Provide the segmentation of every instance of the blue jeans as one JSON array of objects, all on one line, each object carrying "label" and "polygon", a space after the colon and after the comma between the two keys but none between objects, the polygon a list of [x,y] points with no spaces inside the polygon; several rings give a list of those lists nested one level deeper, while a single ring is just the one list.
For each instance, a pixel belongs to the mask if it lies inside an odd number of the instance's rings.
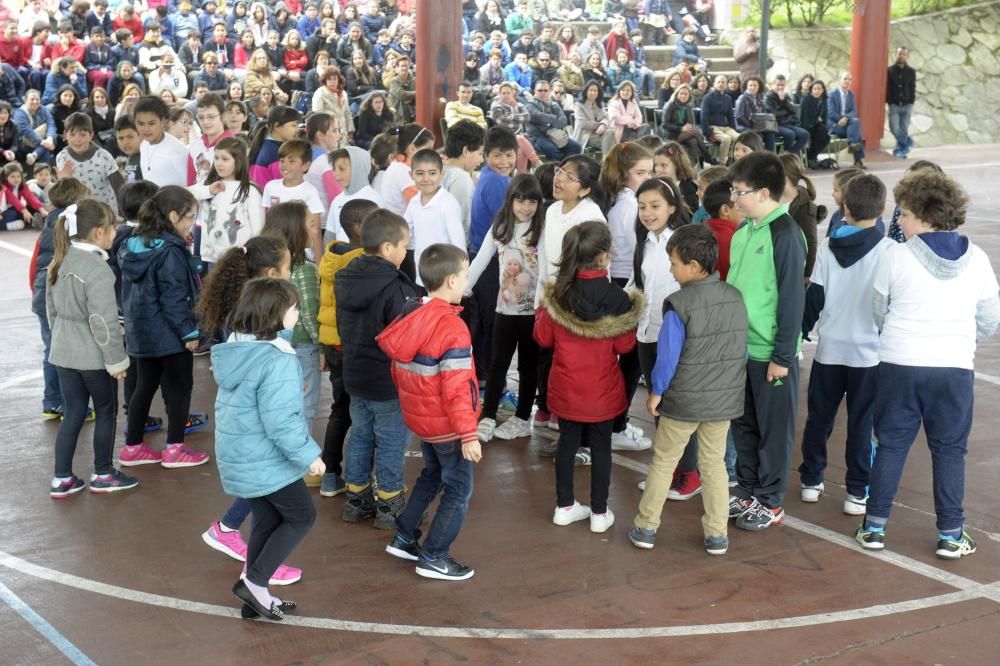
[{"label": "blue jeans", "polygon": [[251,512],[251,507],[248,501],[243,498],[236,498],[220,521],[226,527],[235,530],[239,529],[247,517]]},{"label": "blue jeans", "polygon": [[369,400],[351,395],[350,412],[352,424],[345,462],[345,481],[356,486],[367,486],[370,481],[373,457],[379,491],[393,493],[404,489],[403,466],[404,454],[409,438],[409,432],[404,424],[399,399],[381,401]]},{"label": "blue jeans", "polygon": [[913,141],[908,132],[912,110],[912,104],[907,105],[888,105],[889,112],[888,114],[890,131],[896,140],[896,146],[893,151],[894,155],[905,157],[909,152],[913,145]]},{"label": "blue jeans", "polygon": [[778,132],[783,141],[783,151],[791,153],[798,154],[804,151],[807,145],[810,135],[806,130],[796,125],[778,125]]},{"label": "blue jeans", "polygon": [[54,411],[63,408],[63,399],[60,386],[58,373],[55,367],[49,363],[49,356],[51,341],[51,331],[46,315],[37,314],[39,321],[44,350],[42,363],[44,383],[43,400],[43,412]]},{"label": "blue jeans", "polygon": [[532,143],[538,152],[542,154],[550,161],[560,161],[572,155],[580,154],[582,150],[581,146],[573,139],[569,139],[566,145],[560,149],[546,137],[539,136],[532,139]]},{"label": "blue jeans", "polygon": [[315,344],[309,343],[293,345],[301,367],[303,379],[305,383],[304,402],[304,416],[308,427],[310,430],[318,407],[321,389],[321,381],[319,349]]},{"label": "blue jeans", "polygon": [[865,154],[864,152],[863,141],[861,134],[861,122],[856,117],[848,120],[847,126],[841,126],[835,123],[830,129],[830,135],[846,138],[849,144],[857,144],[862,147],[855,153],[855,159],[863,159]]},{"label": "blue jeans", "polygon": [[869,516],[889,519],[893,500],[898,488],[907,456],[922,422],[931,454],[933,489],[937,528],[941,532],[963,528],[964,520],[963,508],[965,473],[965,457],[973,417],[974,371],[965,369],[904,366],[882,363],[878,367],[877,385],[884,389],[878,391],[875,400],[874,428],[878,443],[872,472],[867,511]]},{"label": "blue jeans", "polygon": [[404,536],[412,540],[420,538],[418,528],[425,512],[443,488],[439,505],[423,545],[423,551],[433,559],[446,554],[461,529],[468,507],[473,488],[473,464],[463,458],[460,442],[430,444],[426,442],[421,443],[425,466],[417,480],[405,509],[396,517],[397,530]]}]

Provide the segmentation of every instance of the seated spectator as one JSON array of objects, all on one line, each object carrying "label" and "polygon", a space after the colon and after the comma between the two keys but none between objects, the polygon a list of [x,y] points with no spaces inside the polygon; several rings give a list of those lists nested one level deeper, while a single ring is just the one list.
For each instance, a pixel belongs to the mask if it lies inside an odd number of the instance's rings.
[{"label": "seated spectator", "polygon": [[630,61],[634,58],[634,54],[631,41],[626,30],[626,24],[624,19],[616,19],[612,25],[612,29],[603,41],[603,45],[606,58],[604,62],[610,67],[610,63],[614,62],[617,56],[618,50],[624,50],[627,55],[627,60]]},{"label": "seated spectator", "polygon": [[541,51],[537,56],[534,67],[532,69],[532,81],[544,80],[550,82],[556,79],[558,72],[558,68],[555,64],[554,60],[548,51]]},{"label": "seated spectator", "polygon": [[682,85],[683,81],[681,74],[676,71],[667,71],[657,95],[658,101],[658,108],[663,109],[667,103],[673,96],[674,92]]},{"label": "seated spectator", "polygon": [[320,16],[316,3],[308,3],[296,22],[295,27],[304,38],[308,39],[321,28],[323,19]]},{"label": "seated spectator", "polygon": [[109,46],[105,43],[105,35],[102,28],[98,26],[92,29],[90,43],[85,47],[83,64],[86,70],[86,79],[90,88],[96,87],[107,88],[108,81],[114,76],[116,61]]},{"label": "seated spectator", "polygon": [[214,30],[216,25],[222,25],[225,29],[225,16],[218,11],[218,4],[216,0],[204,0],[201,13],[198,17],[199,30],[201,34],[202,43],[207,46],[214,38]]},{"label": "seated spectator", "polygon": [[525,29],[532,30],[534,25],[534,19],[531,14],[527,0],[518,0],[515,6],[515,11],[508,13],[505,19],[504,31],[510,40],[518,40]]},{"label": "seated spectator", "polygon": [[738,100],[742,93],[742,85],[739,76],[729,76],[727,80],[726,93],[731,99],[733,104],[734,110]]},{"label": "seated spectator", "polygon": [[848,149],[854,156],[854,166],[858,168],[864,168],[863,159],[865,155],[860,119],[857,114],[857,108],[854,94],[850,89],[852,78],[850,72],[842,72],[839,81],[839,86],[829,93],[827,104],[828,110],[827,124],[830,135],[846,138],[848,142]]},{"label": "seated spectator", "polygon": [[311,102],[311,110],[315,113],[324,113],[329,114],[341,130],[340,147],[345,147],[354,133],[355,128],[350,108],[350,102],[345,87],[345,77],[336,67],[330,66],[324,72],[320,80],[321,86],[313,95]]},{"label": "seated spectator", "polygon": [[114,124],[114,112],[107,93],[103,88],[95,87],[91,89],[86,103],[85,112],[91,119],[93,127],[95,142],[113,155],[118,154],[117,143],[115,139]]},{"label": "seated spectator", "polygon": [[262,89],[270,89],[276,99],[283,104],[288,101],[288,95],[278,87],[271,66],[270,60],[264,49],[257,49],[253,53],[247,66],[246,77],[244,83],[244,95],[249,96],[258,96]]},{"label": "seated spectator", "polygon": [[256,48],[263,48],[267,42],[267,36],[270,29],[269,23],[267,17],[268,10],[261,1],[251,3],[249,16],[246,29],[251,31],[254,36],[254,44]]},{"label": "seated spectator", "polygon": [[719,144],[720,163],[724,164],[728,163],[732,146],[739,135],[736,129],[734,109],[730,98],[725,92],[728,78],[724,75],[717,75],[715,79],[713,88],[706,94],[702,100],[700,111],[700,125],[702,133],[706,138]]},{"label": "seated spectator", "polygon": [[213,26],[210,40],[205,44],[205,52],[215,54],[219,68],[226,76],[229,81],[233,78],[234,44],[229,40],[227,31],[223,24],[218,23]]},{"label": "seated spectator", "polygon": [[465,50],[466,60],[471,55],[476,61],[477,68],[482,67],[487,61],[488,55],[484,47],[486,42],[485,35],[476,31],[472,36],[470,41]]},{"label": "seated spectator", "polygon": [[446,126],[450,127],[461,120],[469,120],[483,128],[487,129],[487,123],[482,109],[471,103],[474,91],[470,84],[463,82],[458,85],[457,101],[448,102],[445,107],[445,118]]},{"label": "seated spectator", "polygon": [[302,38],[297,29],[291,29],[284,35],[282,58],[282,65],[286,73],[288,82],[285,87],[285,91],[289,93],[293,90],[303,90],[305,86],[305,79],[309,66],[309,59]]},{"label": "seated spectator", "polygon": [[609,149],[614,142],[614,132],[610,131],[610,124],[603,100],[603,90],[598,82],[591,80],[586,83],[574,107],[574,126],[572,138],[582,146],[603,152]]},{"label": "seated spectator", "polygon": [[10,162],[23,161],[24,156],[21,152],[18,129],[13,120],[13,109],[11,104],[5,101],[0,101],[0,168]]},{"label": "seated spectator", "polygon": [[605,90],[610,89],[611,83],[605,66],[601,57],[603,53],[591,52],[587,57],[583,71],[583,77],[587,80],[593,80],[598,81]]},{"label": "seated spectator", "polygon": [[171,91],[176,98],[186,98],[188,91],[188,81],[183,69],[176,61],[174,55],[168,54],[160,59],[158,68],[150,73],[148,81],[148,94],[159,96],[166,90]]},{"label": "seated spectator", "polygon": [[46,20],[35,24],[31,27],[30,36],[22,38],[21,47],[24,64],[21,73],[28,89],[44,90],[46,79],[52,63],[52,45],[48,43],[50,31],[50,25],[46,15]]},{"label": "seated spectator", "polygon": [[565,88],[561,81],[557,79],[551,82],[551,91],[552,99],[562,107],[565,112],[570,113],[574,111],[575,103],[573,96],[566,94]]},{"label": "seated spectator", "polygon": [[392,45],[392,50],[401,56],[407,57],[412,64],[416,59],[416,53],[414,41],[414,34],[410,31],[406,31],[400,34],[399,41]]},{"label": "seated spectator", "polygon": [[582,153],[582,147],[569,136],[569,130],[566,115],[561,106],[550,99],[551,86],[546,80],[535,81],[533,97],[526,102],[525,107],[529,115],[529,119],[526,125],[526,133],[537,151],[545,155],[549,160],[560,161],[571,155]]},{"label": "seated spectator", "polygon": [[507,81],[515,83],[521,91],[530,91],[532,88],[532,82],[533,72],[527,61],[528,59],[526,53],[519,53],[514,56],[514,60],[504,68],[505,76]]},{"label": "seated spectator", "polygon": [[30,166],[36,162],[51,163],[56,149],[56,126],[51,114],[41,103],[41,95],[37,90],[29,89],[25,95],[24,104],[15,111],[14,120],[21,137],[20,153],[25,155],[25,163]]},{"label": "seated spectator", "polygon": [[560,27],[557,42],[559,49],[559,59],[562,64],[569,62],[571,54],[577,54],[579,57],[575,35],[575,31],[571,25],[565,24]]},{"label": "seated spectator", "polygon": [[369,65],[363,52],[356,51],[352,54],[351,65],[345,70],[346,90],[351,102],[352,110],[356,111],[364,97],[374,90],[379,89],[377,76]]},{"label": "seated spectator", "polygon": [[161,37],[161,27],[158,22],[154,21],[147,24],[145,37],[139,45],[139,70],[146,77],[158,68],[160,60],[167,55],[172,55],[176,61],[176,54],[173,48],[166,40]]},{"label": "seated spectator", "polygon": [[476,18],[476,28],[483,33],[489,33],[495,30],[506,31],[505,14],[500,5],[498,0],[487,0]]},{"label": "seated spectator", "polygon": [[187,74],[189,83],[192,84],[194,77],[200,68],[203,50],[200,32],[196,31],[192,31],[187,34],[184,40],[177,49],[177,58]]},{"label": "seated spectator", "polygon": [[827,96],[824,82],[819,80],[813,80],[810,86],[809,94],[801,99],[799,120],[800,126],[810,134],[809,146],[807,150],[807,163],[810,168],[818,168],[818,155],[828,147],[830,138],[827,127]]},{"label": "seated spectator", "polygon": [[226,20],[226,23],[229,39],[235,41],[240,40],[242,35],[249,25],[249,21],[248,4],[247,0],[236,0]]},{"label": "seated spectator", "polygon": [[330,66],[330,55],[325,51],[320,51],[317,55],[313,62],[313,68],[307,72],[305,79],[305,89],[306,93],[313,93],[321,87],[320,80],[323,74]]},{"label": "seated spectator", "polygon": [[542,52],[547,52],[554,63],[559,63],[560,51],[558,43],[554,39],[554,26],[545,23],[542,27],[540,36],[535,40],[534,44],[536,51],[536,60]]},{"label": "seated spectator", "polygon": [[115,121],[124,116],[131,116],[133,110],[136,104],[144,94],[144,93],[136,83],[126,83],[122,89],[120,99],[115,111]]},{"label": "seated spectator", "polygon": [[648,124],[644,122],[643,113],[638,104],[635,84],[627,80],[622,82],[608,104],[608,120],[614,132],[615,143],[637,139],[650,134],[651,130]]},{"label": "seated spectator", "polygon": [[279,34],[276,31],[268,30],[265,43],[261,48],[267,53],[271,68],[278,80],[283,81],[286,75],[286,71],[284,65],[284,47],[281,43]]},{"label": "seated spectator", "polygon": [[518,144],[518,153],[516,163],[516,167],[519,172],[523,172],[531,164],[537,164],[539,157],[533,145],[526,135],[526,124],[531,118],[526,108],[518,99],[516,84],[509,82],[504,82],[499,87],[499,95],[494,101],[490,109],[490,116],[496,124],[509,130],[514,134]]},{"label": "seated spectator", "polygon": [[558,70],[557,74],[558,80],[562,82],[567,93],[574,96],[578,96],[583,89],[585,81],[579,54],[574,52],[568,56],[568,59],[562,63]]},{"label": "seated spectator", "polygon": [[714,17],[714,0],[695,0],[687,3],[687,8],[690,16],[692,16],[698,26],[699,34],[706,42],[711,42],[714,36],[710,33],[710,27]]},{"label": "seated spectator", "polygon": [[709,62],[701,57],[698,45],[696,42],[698,31],[695,27],[687,27],[683,32],[681,38],[677,43],[674,51],[672,64],[675,66],[682,62],[687,62],[691,68],[706,72],[709,67]]},{"label": "seated spectator", "polygon": [[577,47],[577,51],[580,55],[582,61],[589,67],[589,59],[592,53],[598,53],[600,58],[600,65],[602,69],[607,67],[608,56],[604,46],[601,42],[599,29],[593,25],[588,28],[587,34],[587,38]]},{"label": "seated spectator", "polygon": [[34,36],[34,28],[38,23],[43,23],[50,28],[50,17],[49,13],[42,5],[41,0],[31,0],[20,10],[20,14],[18,18],[18,34],[22,36]]},{"label": "seated spectator", "polygon": [[378,33],[388,25],[386,18],[379,10],[378,2],[369,2],[368,11],[362,16],[360,21],[363,31],[364,36],[369,43],[373,43],[377,40]]},{"label": "seated spectator", "polygon": [[[767,150],[774,151],[776,132],[761,130],[754,130],[754,117],[764,112],[763,81],[757,77],[749,77],[744,84],[744,91],[738,99],[734,112],[734,116],[737,131],[742,133],[749,132],[757,132]],[[734,158],[738,158],[734,146]]]},{"label": "seated spectator", "polygon": [[627,81],[638,87],[641,79],[640,72],[629,59],[629,54],[623,49],[619,49],[608,68],[607,72],[610,84],[613,89],[618,89],[621,84]]},{"label": "seated spectator", "polygon": [[702,100],[706,94],[712,90],[712,84],[711,80],[707,74],[702,73],[695,76],[692,83],[692,97],[694,105],[697,109],[701,107]]},{"label": "seated spectator", "polygon": [[15,68],[6,62],[0,56],[0,101],[4,101],[12,106],[16,104],[20,104],[23,99],[26,88],[25,82],[15,69]]},{"label": "seated spectator", "polygon": [[223,117],[226,130],[236,135],[240,135],[242,132],[244,139],[250,131],[250,115],[244,103],[236,100],[229,100],[226,104],[226,110]]},{"label": "seated spectator", "polygon": [[388,101],[398,122],[403,123],[413,122],[415,115],[415,101],[416,97],[415,86],[415,78],[410,69],[410,60],[405,57],[399,57],[396,62],[395,74],[388,88]]},{"label": "seated spectator", "polygon": [[781,74],[775,76],[770,91],[764,96],[764,108],[766,112],[774,114],[778,127],[778,132],[782,139],[784,151],[796,154],[803,152],[809,139],[809,133],[798,125],[799,111],[798,107],[792,100],[786,89],[786,78]]},{"label": "seated spectator", "polygon": [[139,65],[139,49],[134,35],[127,30],[123,29],[115,32],[114,39],[117,43],[110,48],[117,64],[128,60],[137,70]]},{"label": "seated spectator", "polygon": [[[320,25],[320,29],[309,38],[306,43],[306,50],[311,62],[315,63],[318,53],[322,51],[327,53],[331,58],[335,57],[337,47],[340,37],[336,29],[336,21],[332,19],[324,19]],[[388,33],[386,36],[388,40]]]},{"label": "seated spectator", "polygon": [[373,90],[361,103],[357,119],[357,127],[354,139],[355,145],[366,150],[370,148],[374,138],[395,125],[395,121],[392,110],[389,108],[385,91],[380,90]]},{"label": "seated spectator", "polygon": [[490,32],[490,41],[485,47],[488,52],[492,52],[494,50],[499,50],[502,55],[502,65],[505,66],[512,61],[512,57],[509,46],[506,42],[503,33],[499,31]]},{"label": "seated spectator", "polygon": [[548,19],[554,21],[577,21],[583,16],[583,9],[576,4],[573,0],[547,0],[546,4]]},{"label": "seated spectator", "polygon": [[533,33],[530,29],[526,29],[521,34],[520,38],[512,43],[510,49],[510,58],[515,59],[518,54],[524,54],[526,57],[526,61],[530,63],[536,59],[538,51],[534,43],[534,37]]},{"label": "seated spectator", "polygon": [[124,87],[128,84],[135,84],[139,89],[141,94],[145,94],[145,81],[137,71],[130,61],[125,60],[118,63],[116,68],[114,77],[108,83],[108,92],[109,100],[112,105],[117,105],[121,98]]},{"label": "seated spectator", "polygon": [[641,93],[645,97],[651,98],[655,96],[655,79],[653,71],[646,65],[645,48],[643,45],[643,32],[639,29],[635,29],[630,32],[630,37],[634,56],[632,60],[635,66],[639,71],[640,81],[638,85]]},{"label": "seated spectator", "polygon": [[3,31],[0,35],[0,60],[8,64],[16,70],[22,77],[26,72],[26,55],[24,49],[25,45],[23,40],[18,37],[17,32],[17,21],[14,19],[7,19],[3,24]]},{"label": "seated spectator", "polygon": [[65,136],[65,121],[72,114],[81,110],[80,96],[76,88],[69,84],[63,84],[58,90],[49,110],[55,125],[56,149],[57,153],[66,147]]},{"label": "seated spectator", "polygon": [[371,59],[373,52],[372,44],[364,37],[360,23],[352,23],[349,28],[347,33],[339,42],[337,47],[336,56],[337,64],[343,71],[350,67],[352,63],[352,56],[355,51],[361,51],[364,55],[366,62]]},{"label": "seated spectator", "polygon": [[[218,57],[216,53],[212,51],[208,51],[203,54],[203,65],[200,71],[198,71],[194,78],[194,83],[196,86],[201,83],[207,85],[208,91],[224,97],[229,93],[229,82],[224,73],[220,70]],[[240,88],[240,95],[242,98],[242,85]]]},{"label": "seated spectator", "polygon": [[494,100],[499,94],[500,84],[507,80],[505,71],[503,65],[503,55],[501,51],[497,50],[493,50],[489,54],[487,63],[480,68],[480,87],[489,100]]},{"label": "seated spectator", "polygon": [[237,72],[236,76],[240,77],[244,77],[250,60],[256,48],[254,44],[254,39],[252,31],[246,30],[240,35],[239,42],[234,46],[233,55],[233,68]]},{"label": "seated spectator", "polygon": [[663,122],[666,138],[673,140],[683,146],[692,164],[696,164],[700,161],[709,164],[717,163],[708,152],[704,144],[704,137],[695,123],[695,115],[693,106],[690,86],[686,84],[681,84],[674,93],[672,98],[666,105],[663,115]]},{"label": "seated spectator", "polygon": [[79,62],[70,56],[54,60],[51,70],[46,80],[45,90],[41,100],[43,104],[50,104],[55,101],[58,90],[64,85],[71,85],[77,90],[80,97],[86,97],[87,89],[85,75]]},{"label": "seated spectator", "polygon": [[108,0],[94,0],[91,10],[86,16],[86,33],[91,34],[94,27],[100,27],[106,38],[110,38],[113,33],[112,21],[110,13],[108,11]]},{"label": "seated spectator", "polygon": [[811,95],[811,89],[813,81],[815,80],[812,74],[807,73],[800,78],[793,95],[794,103],[801,105],[803,100]]},{"label": "seated spectator", "polygon": [[52,45],[52,56],[53,60],[64,57],[71,57],[79,63],[82,63],[84,59],[85,46],[84,42],[77,38],[74,33],[72,24],[68,21],[63,20],[59,25],[59,38],[56,44]]}]

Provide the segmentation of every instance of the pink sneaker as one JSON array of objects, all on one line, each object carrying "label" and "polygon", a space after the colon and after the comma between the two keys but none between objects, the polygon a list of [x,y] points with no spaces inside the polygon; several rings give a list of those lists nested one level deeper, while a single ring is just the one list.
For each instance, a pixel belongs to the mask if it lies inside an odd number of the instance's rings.
[{"label": "pink sneaker", "polygon": [[127,445],[123,446],[120,452],[120,465],[128,467],[149,464],[156,464],[161,463],[162,458],[161,453],[151,448],[145,443],[141,443],[137,445]]},{"label": "pink sneaker", "polygon": [[209,454],[194,451],[183,445],[169,445],[162,451],[162,461],[161,463],[164,468],[178,468],[198,466],[206,463],[209,459]]},{"label": "pink sneaker", "polygon": [[229,556],[238,561],[245,562],[247,551],[247,547],[243,540],[239,531],[225,532],[220,528],[220,523],[215,522],[202,535],[203,541],[210,547]]},{"label": "pink sneaker", "polygon": [[550,414],[546,412],[539,409],[534,414],[533,422],[536,427],[542,427],[547,426],[550,420]]},{"label": "pink sneaker", "polygon": [[[302,570],[297,568],[281,564],[269,580],[269,585],[275,585],[280,586],[293,584],[299,581],[302,575]],[[246,578],[246,566],[245,564],[240,578]]]}]

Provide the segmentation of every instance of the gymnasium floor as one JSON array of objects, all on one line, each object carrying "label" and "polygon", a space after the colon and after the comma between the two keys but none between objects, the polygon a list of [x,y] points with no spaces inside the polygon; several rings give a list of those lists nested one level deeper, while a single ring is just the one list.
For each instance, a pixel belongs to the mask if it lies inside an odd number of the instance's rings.
[{"label": "gymnasium floor", "polygon": [[[573,663],[910,664],[997,664],[1000,645],[1000,459],[994,449],[1000,424],[1000,339],[981,345],[977,358],[976,417],[969,446],[965,505],[969,531],[979,543],[978,553],[955,563],[936,560],[929,455],[922,435],[912,450],[890,526],[887,551],[873,556],[860,550],[851,537],[860,519],[842,515],[843,413],[832,439],[826,494],[816,506],[800,503],[794,473],[784,525],[754,535],[732,527],[729,555],[709,558],[701,547],[701,501],[668,502],[656,549],[640,552],[626,540],[650,452],[616,455],[610,502],[618,521],[608,533],[594,536],[583,522],[561,529],[550,524],[555,491],[552,461],[536,454],[544,439],[492,443],[485,448],[469,516],[452,554],[477,568],[476,577],[460,584],[418,579],[411,566],[382,552],[391,534],[339,520],[343,498],[317,498],[319,521],[289,563],[305,569],[302,582],[276,592],[299,603],[299,612],[281,625],[242,621],[230,590],[241,565],[204,546],[199,534],[227,508],[214,463],[188,470],[136,468],[140,489],[106,497],[83,493],[59,503],[46,496],[56,424],[39,420],[41,345],[27,290],[27,266],[35,231],[0,234],[0,315],[7,347],[0,359],[0,499],[0,663],[7,664],[538,664]],[[937,160],[967,186],[973,201],[966,230],[1000,268],[1000,229],[995,221],[1000,164],[992,147],[915,150],[913,157]],[[193,409],[211,412],[214,390],[207,357],[197,359]],[[869,167],[893,187],[906,163],[872,161]],[[804,347],[799,432],[805,417],[805,394],[813,348]],[[81,439],[76,472],[90,475],[90,441]],[[641,388],[632,411],[637,421],[652,434]],[[212,452],[212,428],[188,438],[194,448]],[[816,178],[821,201],[830,204],[831,175]],[[578,467],[577,487],[585,499],[590,472]],[[405,467],[409,483],[419,472],[421,460],[412,456]],[[312,432],[321,438],[325,422],[318,418]],[[164,434],[148,438],[158,448]]]}]

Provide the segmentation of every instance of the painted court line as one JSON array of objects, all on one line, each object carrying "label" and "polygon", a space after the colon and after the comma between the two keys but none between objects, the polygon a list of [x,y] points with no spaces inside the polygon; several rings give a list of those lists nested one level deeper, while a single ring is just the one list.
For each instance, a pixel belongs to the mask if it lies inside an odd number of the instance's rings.
[{"label": "painted court line", "polygon": [[0,391],[43,377],[43,371],[39,370],[31,373],[27,373],[0,383]]},{"label": "painted court line", "polygon": [[0,582],[0,599],[16,612],[65,656],[72,663],[76,666],[97,666],[93,661],[15,594],[4,584]]},{"label": "painted court line", "polygon": [[16,254],[26,257],[30,258],[32,256],[32,252],[13,244],[9,243],[5,241],[0,241],[0,249],[5,249]]},{"label": "painted court line", "polygon": [[[310,628],[376,634],[425,636],[439,638],[472,638],[522,640],[539,640],[625,639],[725,634],[767,630],[796,628],[867,619],[923,610],[983,598],[1000,598],[1000,582],[989,585],[977,584],[971,588],[945,594],[863,608],[766,620],[697,625],[582,629],[554,629],[443,627],[351,621],[328,618],[286,616],[285,625]],[[235,608],[163,596],[99,582],[36,565],[0,550],[0,565],[30,576],[69,587],[122,600],[189,612],[236,619],[240,614]]]}]

